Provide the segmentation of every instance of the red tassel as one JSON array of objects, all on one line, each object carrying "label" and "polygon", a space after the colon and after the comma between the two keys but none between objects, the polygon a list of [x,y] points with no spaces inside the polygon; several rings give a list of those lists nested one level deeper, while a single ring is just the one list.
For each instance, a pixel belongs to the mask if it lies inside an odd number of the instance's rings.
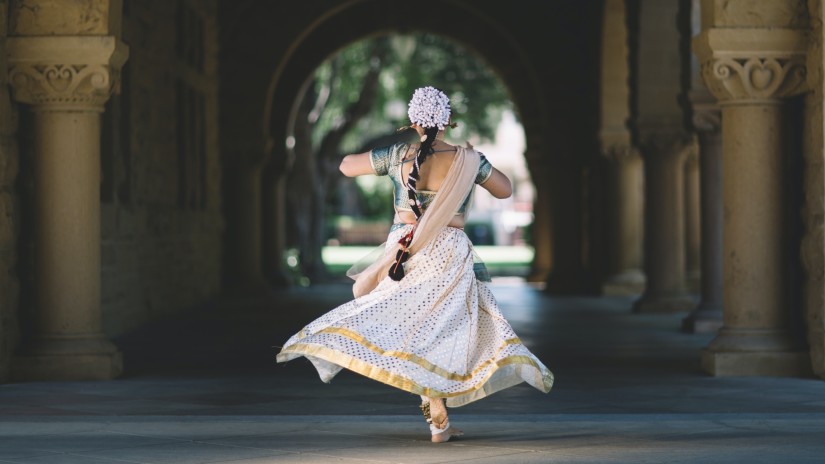
[{"label": "red tassel", "polygon": [[409,247],[413,239],[415,228],[414,226],[411,231],[399,240],[400,249],[398,250],[394,264],[389,269],[388,274],[394,281],[400,281],[405,275],[403,264],[407,261],[410,256]]}]

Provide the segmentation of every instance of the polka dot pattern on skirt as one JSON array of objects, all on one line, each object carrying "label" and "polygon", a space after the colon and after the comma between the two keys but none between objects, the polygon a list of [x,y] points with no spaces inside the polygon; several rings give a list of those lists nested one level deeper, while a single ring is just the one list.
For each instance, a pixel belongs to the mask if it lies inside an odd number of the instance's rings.
[{"label": "polka dot pattern on skirt", "polygon": [[[310,323],[288,340],[278,357],[279,363],[305,355],[315,365],[323,381],[329,382],[343,367],[415,394],[447,398],[447,405],[455,407],[479,399],[503,388],[525,382],[544,392],[550,391],[554,376],[521,342],[501,313],[492,293],[486,285],[476,279],[473,269],[472,245],[463,230],[445,227],[433,241],[409,259],[405,266],[406,277],[397,282],[386,276],[372,292],[336,308]],[[392,230],[387,241],[389,247],[410,230],[408,226]]]}]

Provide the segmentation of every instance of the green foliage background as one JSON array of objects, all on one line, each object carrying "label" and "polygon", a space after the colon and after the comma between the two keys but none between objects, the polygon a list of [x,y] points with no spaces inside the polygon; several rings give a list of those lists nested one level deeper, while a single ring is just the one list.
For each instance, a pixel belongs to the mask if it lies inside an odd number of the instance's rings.
[{"label": "green foliage background", "polygon": [[342,118],[347,107],[361,98],[361,84],[370,67],[380,67],[379,87],[370,113],[362,119],[344,139],[340,149],[345,153],[361,150],[367,142],[392,133],[400,126],[408,124],[407,104],[414,90],[419,87],[431,85],[442,90],[450,97],[454,121],[460,125],[447,136],[455,140],[472,138],[482,140],[491,139],[503,111],[512,107],[507,92],[495,74],[477,56],[458,44],[435,35],[417,34],[385,36],[357,42],[347,47],[318,68],[315,80],[316,92],[322,92],[324,87],[330,87],[330,99],[314,127],[314,137],[317,143]]},{"label": "green foliage background", "polygon": [[[361,99],[364,93],[363,82],[371,69],[379,71],[378,87],[369,112],[359,120],[343,138],[338,149],[339,155],[364,151],[393,142],[398,128],[409,124],[407,116],[407,104],[414,90],[419,87],[430,85],[442,90],[450,97],[454,120],[459,126],[449,131],[448,138],[455,141],[472,139],[476,142],[492,139],[503,112],[512,107],[507,91],[489,67],[475,55],[459,44],[435,35],[423,34],[386,36],[359,41],[348,46],[322,64],[315,73],[314,95],[326,98],[314,114],[312,133],[313,145],[320,146],[325,135],[342,124],[349,108]],[[360,190],[364,216],[373,218],[387,216],[392,208],[391,187],[385,179],[360,178],[357,182]]]}]

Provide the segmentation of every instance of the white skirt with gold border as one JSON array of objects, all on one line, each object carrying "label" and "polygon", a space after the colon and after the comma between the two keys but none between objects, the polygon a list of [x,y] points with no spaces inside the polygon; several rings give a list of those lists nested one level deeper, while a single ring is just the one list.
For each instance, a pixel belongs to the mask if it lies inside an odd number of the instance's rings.
[{"label": "white skirt with gold border", "polygon": [[[417,395],[446,398],[447,406],[458,407],[524,381],[543,392],[548,392],[553,385],[553,375],[521,342],[498,308],[495,298],[485,283],[478,281],[474,272],[472,243],[461,229],[445,227],[431,243],[410,258],[405,265],[406,276],[398,282],[387,277],[370,293],[331,310],[305,327],[289,339],[277,357],[278,363],[304,356],[312,362],[324,382],[329,382],[343,368]],[[391,231],[386,246],[393,246],[410,228],[406,226]]]}]

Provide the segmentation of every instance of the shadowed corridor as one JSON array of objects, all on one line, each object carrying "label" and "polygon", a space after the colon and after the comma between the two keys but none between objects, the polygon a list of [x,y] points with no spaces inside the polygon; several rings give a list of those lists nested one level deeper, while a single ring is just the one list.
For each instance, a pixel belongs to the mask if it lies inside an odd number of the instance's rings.
[{"label": "shadowed corridor", "polygon": [[820,438],[825,430],[825,384],[814,378],[713,378],[700,372],[698,352],[713,335],[689,335],[677,331],[682,314],[644,315],[630,313],[632,298],[553,298],[520,282],[502,282],[492,286],[504,313],[527,346],[555,372],[556,384],[548,396],[522,384],[451,412],[451,421],[468,435],[444,446],[432,446],[417,407],[418,398],[343,370],[329,386],[320,382],[312,365],[303,358],[280,366],[273,361],[279,344],[313,318],[349,298],[350,287],[343,283],[281,291],[265,299],[223,299],[117,339],[125,357],[126,376],[109,382],[49,382],[0,385],[0,462],[234,462],[251,464],[269,462],[460,462],[643,462],[773,462],[784,457],[795,462],[817,462],[823,449]]},{"label": "shadowed corridor", "polygon": [[[417,398],[345,370],[328,385],[321,382],[311,364],[303,358],[282,365],[274,362],[277,347],[306,323],[350,297],[350,287],[344,283],[275,292],[270,299],[221,300],[149,326],[116,340],[125,357],[126,375],[112,382],[46,382],[0,386],[0,392],[18,389],[33,400],[28,402],[4,402],[3,414],[61,413],[176,414],[266,415],[279,414],[417,414]],[[555,389],[545,396],[525,384],[500,392],[485,400],[456,409],[454,413],[600,413],[825,412],[825,384],[814,379],[746,378],[712,378],[699,371],[699,351],[713,336],[685,334],[677,331],[682,314],[644,315],[630,313],[631,298],[550,297],[522,283],[494,284],[494,290],[504,313],[526,345],[556,374]],[[42,404],[36,401],[38,391],[61,385],[77,386],[77,404],[63,404],[68,411],[49,410],[55,405],[54,396]],[[803,402],[781,400],[787,394],[808,389],[818,394]],[[121,390],[129,395],[119,399]]]}]

